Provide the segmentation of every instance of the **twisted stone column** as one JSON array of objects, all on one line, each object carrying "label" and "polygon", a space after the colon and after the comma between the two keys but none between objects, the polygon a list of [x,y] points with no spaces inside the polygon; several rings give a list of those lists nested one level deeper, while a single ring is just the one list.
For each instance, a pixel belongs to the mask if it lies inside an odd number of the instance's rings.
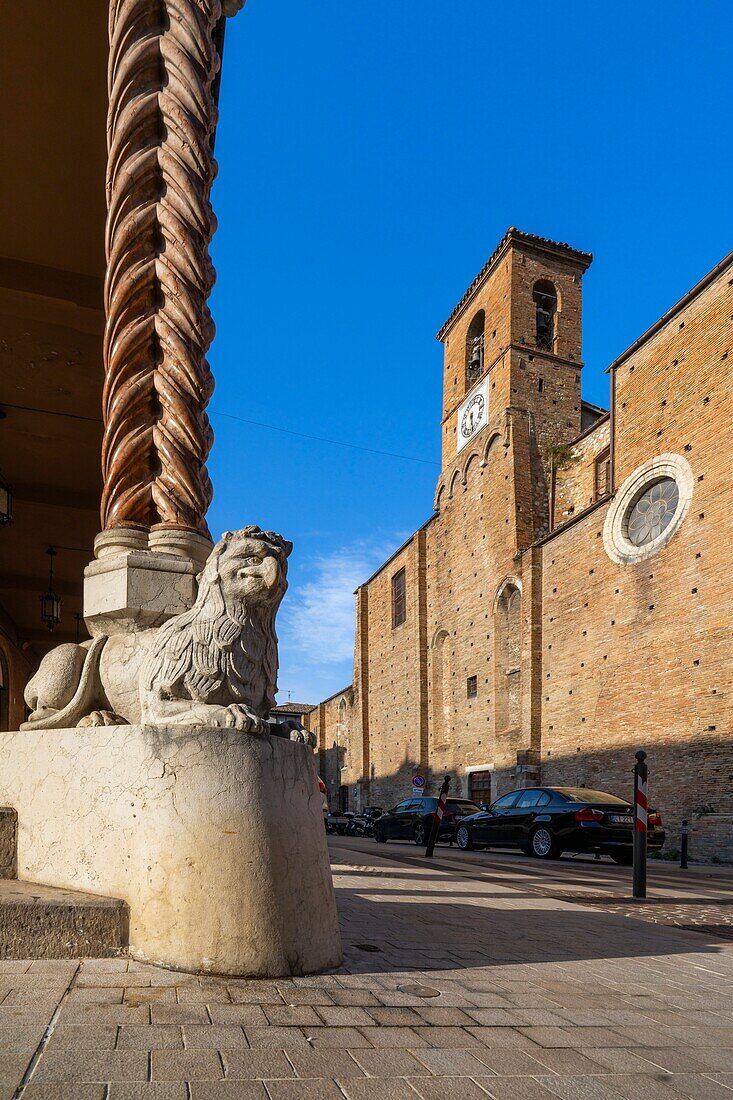
[{"label": "twisted stone column", "polygon": [[[217,114],[213,90],[220,63],[217,29],[223,13],[221,0],[110,0],[109,107],[108,121],[106,329],[104,343],[104,415],[102,525],[109,537],[119,529],[120,544],[146,546],[149,529],[209,536],[205,515],[213,493],[205,464],[213,439],[205,409],[214,387],[206,355],[215,329],[206,303],[215,278],[207,249],[216,224],[209,198],[216,170],[212,150]],[[242,4],[228,0],[223,14],[233,14]]]}]

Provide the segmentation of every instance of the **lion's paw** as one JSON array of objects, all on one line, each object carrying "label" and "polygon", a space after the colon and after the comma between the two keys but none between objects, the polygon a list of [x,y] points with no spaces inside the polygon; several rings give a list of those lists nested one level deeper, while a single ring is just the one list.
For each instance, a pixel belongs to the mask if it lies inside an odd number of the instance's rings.
[{"label": "lion's paw", "polygon": [[83,718],[77,723],[77,727],[93,727],[106,726],[127,725],[127,720],[111,711],[101,710],[95,710]]},{"label": "lion's paw", "polygon": [[263,735],[268,729],[267,723],[258,717],[243,704],[233,703],[226,708],[231,716],[231,725],[238,730],[255,735]]}]

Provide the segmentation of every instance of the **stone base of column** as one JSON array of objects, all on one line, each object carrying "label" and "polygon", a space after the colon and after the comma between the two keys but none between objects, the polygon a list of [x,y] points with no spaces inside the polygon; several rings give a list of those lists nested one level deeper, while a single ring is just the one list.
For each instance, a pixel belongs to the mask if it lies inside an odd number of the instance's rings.
[{"label": "stone base of column", "polygon": [[342,954],[314,757],[308,746],[273,736],[254,737],[231,729],[123,725],[0,733],[0,802],[16,808],[19,823],[18,872],[20,879],[122,899],[129,905],[129,953],[137,959],[181,970],[269,978],[308,974],[339,966]]},{"label": "stone base of column", "polygon": [[134,528],[115,528],[100,533],[95,540],[96,559],[87,566],[84,573],[84,619],[92,636],[135,632],[160,625],[168,619],[189,609],[197,597],[197,578],[212,548],[212,541],[192,531],[161,527],[149,532]]},{"label": "stone base of column", "polygon": [[196,532],[181,528],[174,528],[161,525],[155,525],[151,529],[148,541],[148,546],[151,551],[191,560],[201,569],[205,564],[213,547],[213,542],[208,538]]}]

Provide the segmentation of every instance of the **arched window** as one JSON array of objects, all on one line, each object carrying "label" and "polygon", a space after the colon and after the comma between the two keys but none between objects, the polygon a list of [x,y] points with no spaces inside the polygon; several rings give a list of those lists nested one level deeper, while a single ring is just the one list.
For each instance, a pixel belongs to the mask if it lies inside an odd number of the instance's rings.
[{"label": "arched window", "polygon": [[467,330],[466,345],[466,386],[467,390],[475,382],[484,370],[484,342],[485,312],[481,309],[473,318]]},{"label": "arched window", "polygon": [[346,757],[347,753],[347,704],[345,698],[341,698],[338,705],[337,724],[338,767],[341,772],[347,767]]},{"label": "arched window", "polygon": [[533,300],[535,304],[536,332],[536,347],[541,350],[553,351],[555,339],[555,322],[557,310],[557,293],[553,284],[547,280],[541,280],[535,284],[533,291]]},{"label": "arched window", "polygon": [[495,606],[495,683],[496,731],[501,732],[519,729],[521,725],[521,592],[515,584],[507,581],[501,590]]}]

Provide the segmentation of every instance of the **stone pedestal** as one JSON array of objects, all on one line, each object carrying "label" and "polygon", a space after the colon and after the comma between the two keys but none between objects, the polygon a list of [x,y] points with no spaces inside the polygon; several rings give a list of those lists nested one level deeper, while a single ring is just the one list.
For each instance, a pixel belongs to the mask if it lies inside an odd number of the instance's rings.
[{"label": "stone pedestal", "polygon": [[86,568],[84,574],[84,619],[92,636],[102,633],[107,635],[130,633],[160,625],[168,619],[189,609],[195,601],[197,592],[196,577],[200,568],[189,560],[164,554],[133,550],[93,561]]},{"label": "stone pedestal", "polygon": [[84,618],[91,635],[130,633],[160,625],[172,617],[188,610],[195,601],[197,593],[197,577],[212,549],[212,541],[194,532],[160,527],[148,532],[133,528],[116,528],[101,532],[95,540],[95,559],[84,570]]},{"label": "stone pedestal", "polygon": [[130,910],[130,954],[137,959],[182,970],[265,978],[312,973],[340,965],[342,955],[314,759],[309,747],[274,737],[254,737],[235,730],[120,726],[0,733],[0,803],[17,809],[19,830],[18,875],[22,879],[124,899]]}]

